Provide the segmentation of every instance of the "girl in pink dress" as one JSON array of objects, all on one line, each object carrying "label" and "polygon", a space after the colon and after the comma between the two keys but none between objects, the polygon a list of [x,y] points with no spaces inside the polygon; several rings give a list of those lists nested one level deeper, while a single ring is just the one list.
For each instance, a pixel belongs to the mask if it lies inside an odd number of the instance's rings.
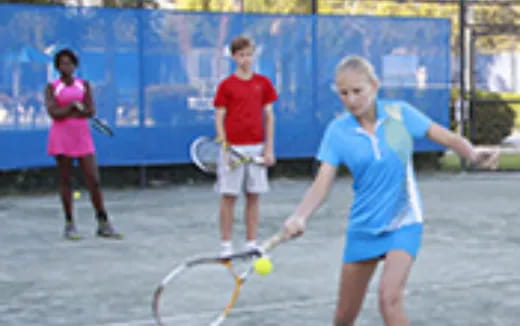
[{"label": "girl in pink dress", "polygon": [[71,50],[65,49],[60,51],[55,55],[54,62],[55,67],[60,73],[60,78],[48,84],[45,92],[46,108],[53,121],[50,129],[48,143],[48,153],[56,158],[59,175],[60,194],[65,216],[64,237],[71,240],[76,240],[81,238],[75,226],[72,210],[72,200],[71,173],[74,159],[77,159],[84,176],[89,191],[92,204],[96,211],[96,216],[98,223],[97,235],[102,237],[121,238],[121,234],[115,231],[108,218],[104,205],[102,193],[100,188],[97,164],[95,158],[95,149],[88,121],[89,118],[95,115],[95,107],[89,82],[74,77],[74,72],[79,62],[77,57]]}]

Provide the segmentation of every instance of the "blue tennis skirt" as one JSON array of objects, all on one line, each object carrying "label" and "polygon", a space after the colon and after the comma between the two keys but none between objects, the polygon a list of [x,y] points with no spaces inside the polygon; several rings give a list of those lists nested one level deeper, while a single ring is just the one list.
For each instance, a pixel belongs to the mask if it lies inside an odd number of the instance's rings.
[{"label": "blue tennis skirt", "polygon": [[422,239],[423,227],[423,223],[416,223],[407,225],[392,231],[379,234],[378,235],[358,232],[347,232],[345,247],[343,257],[343,262],[348,263],[357,262],[371,259],[384,257],[385,254],[392,250],[402,250],[408,253],[414,260],[420,248]]}]

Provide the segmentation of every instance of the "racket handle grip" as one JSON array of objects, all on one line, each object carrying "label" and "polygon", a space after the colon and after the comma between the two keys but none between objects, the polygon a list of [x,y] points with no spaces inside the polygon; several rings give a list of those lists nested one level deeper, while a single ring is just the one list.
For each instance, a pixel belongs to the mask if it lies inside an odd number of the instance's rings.
[{"label": "racket handle grip", "polygon": [[74,101],[73,103],[76,108],[80,111],[84,111],[84,107],[83,103],[82,103],[78,101]]},{"label": "racket handle grip", "polygon": [[222,148],[228,148],[229,146],[228,142],[225,140],[218,137],[214,139],[215,142],[220,144]]},{"label": "racket handle grip", "polygon": [[264,157],[260,156],[254,156],[256,157],[252,157],[253,162],[256,164],[264,164],[265,162],[265,161]]},{"label": "racket handle grip", "polygon": [[281,231],[270,238],[263,243],[261,247],[263,253],[264,253],[272,249],[277,246],[285,240],[284,234],[283,231]]}]

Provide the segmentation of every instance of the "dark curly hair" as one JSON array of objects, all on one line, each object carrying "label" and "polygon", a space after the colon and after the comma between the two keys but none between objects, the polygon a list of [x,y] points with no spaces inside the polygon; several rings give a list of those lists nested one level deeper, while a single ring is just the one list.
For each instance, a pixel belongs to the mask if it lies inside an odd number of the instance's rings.
[{"label": "dark curly hair", "polygon": [[54,59],[54,67],[57,69],[59,69],[59,61],[61,57],[69,57],[73,64],[77,67],[79,64],[79,59],[75,53],[72,50],[68,49],[63,49],[61,50],[55,54]]}]

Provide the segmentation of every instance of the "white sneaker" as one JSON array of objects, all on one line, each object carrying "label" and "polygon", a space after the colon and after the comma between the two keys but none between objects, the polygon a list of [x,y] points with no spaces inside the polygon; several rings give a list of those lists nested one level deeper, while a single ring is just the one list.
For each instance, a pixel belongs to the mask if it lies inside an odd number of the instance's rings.
[{"label": "white sneaker", "polygon": [[219,255],[219,257],[225,257],[229,256],[233,254],[233,248],[231,244],[230,244],[225,243],[221,244],[221,249]]},{"label": "white sneaker", "polygon": [[260,251],[260,248],[256,242],[257,241],[248,241],[245,245],[244,249],[247,251]]}]

